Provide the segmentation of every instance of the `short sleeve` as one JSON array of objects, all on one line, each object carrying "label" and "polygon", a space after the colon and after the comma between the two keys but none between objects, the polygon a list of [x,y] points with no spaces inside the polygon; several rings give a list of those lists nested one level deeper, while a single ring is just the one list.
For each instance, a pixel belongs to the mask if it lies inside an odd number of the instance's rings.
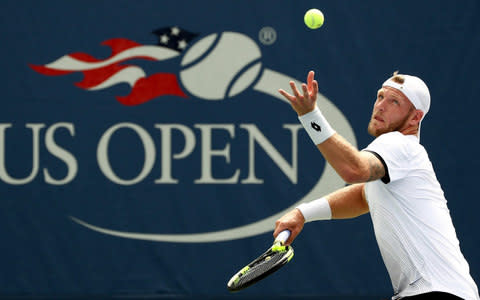
[{"label": "short sleeve", "polygon": [[410,170],[409,164],[410,160],[408,148],[409,143],[405,136],[399,132],[392,132],[383,134],[377,138],[363,150],[375,154],[385,166],[386,174],[388,177],[388,181],[381,179],[385,183],[395,181],[403,178],[407,176]]}]

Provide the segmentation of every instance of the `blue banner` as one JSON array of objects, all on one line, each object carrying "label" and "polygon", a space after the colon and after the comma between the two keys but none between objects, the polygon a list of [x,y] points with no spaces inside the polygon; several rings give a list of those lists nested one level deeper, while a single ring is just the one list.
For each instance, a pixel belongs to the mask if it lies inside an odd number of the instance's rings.
[{"label": "blue banner", "polygon": [[[479,226],[476,183],[480,166],[475,120],[480,106],[476,100],[480,87],[477,82],[480,43],[479,6],[477,1],[279,1],[21,1],[7,1],[0,3],[3,13],[1,26],[3,67],[0,77],[3,107],[0,111],[0,215],[1,249],[0,296],[82,296],[221,297],[230,295],[225,285],[232,274],[271,245],[275,220],[299,203],[320,197],[345,185],[316,149],[278,88],[289,90],[289,81],[304,82],[308,71],[313,69],[319,84],[319,105],[334,129],[360,150],[372,141],[366,130],[378,87],[395,71],[420,76],[430,88],[433,106],[422,124],[421,143],[426,147],[446,195],[463,254],[469,262],[473,278],[480,283]],[[302,296],[389,298],[393,292],[374,237],[369,215],[357,219],[310,223],[294,243],[295,257],[283,270],[233,297]],[[303,13],[314,7],[324,11],[325,24],[314,31],[303,24]]]}]

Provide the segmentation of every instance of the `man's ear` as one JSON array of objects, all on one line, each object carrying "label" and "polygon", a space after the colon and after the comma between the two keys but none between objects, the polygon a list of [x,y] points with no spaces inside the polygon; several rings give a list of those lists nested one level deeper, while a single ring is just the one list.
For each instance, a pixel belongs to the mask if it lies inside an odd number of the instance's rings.
[{"label": "man's ear", "polygon": [[410,121],[411,123],[411,125],[419,125],[419,124],[422,119],[424,115],[424,113],[420,110],[416,109],[413,114],[413,116]]}]

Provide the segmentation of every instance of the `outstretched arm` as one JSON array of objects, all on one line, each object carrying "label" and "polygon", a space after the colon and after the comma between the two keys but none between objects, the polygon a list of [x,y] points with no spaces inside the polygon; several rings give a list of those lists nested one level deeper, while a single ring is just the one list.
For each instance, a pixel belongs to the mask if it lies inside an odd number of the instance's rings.
[{"label": "outstretched arm", "polygon": [[292,107],[297,113],[301,122],[324,157],[342,178],[348,183],[355,183],[371,181],[382,178],[386,172],[383,164],[374,154],[367,152],[359,151],[341,136],[333,131],[330,126],[317,107],[316,103],[318,91],[318,84],[314,77],[314,72],[310,71],[307,77],[307,84],[303,83],[301,87],[303,93],[300,92],[292,80],[290,83],[293,95],[281,89],[279,91],[290,103]]},{"label": "outstretched arm", "polygon": [[312,203],[315,207],[315,202],[324,201],[323,199],[314,200],[308,204],[306,209],[311,211],[304,211],[307,216],[305,216],[299,208],[292,210],[276,221],[276,227],[273,235],[275,237],[282,231],[288,228],[292,233],[286,243],[290,244],[303,229],[304,223],[315,220],[326,219],[342,219],[353,218],[367,213],[369,209],[364,192],[364,184],[362,183],[348,186],[340,189],[324,197],[326,200],[328,205],[324,205],[318,211],[318,206],[316,207],[314,212],[312,213],[311,208],[307,207]]}]

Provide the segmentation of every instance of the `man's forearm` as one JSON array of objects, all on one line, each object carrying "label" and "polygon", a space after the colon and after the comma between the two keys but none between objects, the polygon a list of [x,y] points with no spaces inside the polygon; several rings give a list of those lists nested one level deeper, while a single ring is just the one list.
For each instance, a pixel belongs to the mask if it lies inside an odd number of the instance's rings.
[{"label": "man's forearm", "polygon": [[309,202],[303,203],[296,207],[300,212],[305,223],[319,220],[340,219],[354,218],[368,212],[369,208],[365,198],[364,191],[363,193],[364,183],[348,186],[340,189],[326,196]]},{"label": "man's forearm", "polygon": [[324,157],[340,176],[348,183],[359,183],[381,178],[384,174],[381,172],[373,175],[371,171],[375,171],[374,167],[377,166],[377,160],[372,154],[360,151],[353,146],[339,134],[335,134],[322,143],[317,145],[317,147]]}]

